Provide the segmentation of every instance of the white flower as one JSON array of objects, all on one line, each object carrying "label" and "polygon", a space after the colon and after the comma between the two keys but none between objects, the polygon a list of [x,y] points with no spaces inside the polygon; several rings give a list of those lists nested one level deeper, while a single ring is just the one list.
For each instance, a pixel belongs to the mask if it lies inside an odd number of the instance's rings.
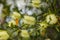
[{"label": "white flower", "polygon": [[7,24],[10,20],[12,20],[10,16],[8,17],[7,15],[6,20]]},{"label": "white flower", "polygon": [[7,5],[9,5],[14,4],[13,0],[6,0]]},{"label": "white flower", "polygon": [[15,20],[12,20],[8,22],[8,26],[11,27],[11,25],[16,25],[16,24]]},{"label": "white flower", "polygon": [[24,16],[23,23],[24,21],[24,24],[34,25],[36,20],[35,19],[34,17],[30,16]]},{"label": "white flower", "polygon": [[9,37],[8,33],[6,32],[8,31],[4,31],[0,30],[0,40],[7,40]]},{"label": "white flower", "polygon": [[17,12],[13,12],[13,14],[11,14],[11,17],[14,19],[20,19],[21,17],[21,15]]},{"label": "white flower", "polygon": [[13,0],[6,0],[7,5],[12,5],[10,7],[10,11],[13,11],[13,9],[15,5]]},{"label": "white flower", "polygon": [[29,34],[27,30],[21,30],[21,36],[25,38],[29,37]]},{"label": "white flower", "polygon": [[49,15],[47,15],[46,20],[47,23],[52,24],[56,24],[58,20],[56,16],[57,15],[51,14]]},{"label": "white flower", "polygon": [[33,11],[31,10],[29,10],[29,8],[24,9],[26,8],[22,9],[21,14],[25,14],[32,15],[33,13]]},{"label": "white flower", "polygon": [[25,7],[26,3],[25,4],[24,0],[16,0],[16,3],[19,10],[23,9]]},{"label": "white flower", "polygon": [[22,9],[23,10],[19,12],[22,14],[26,14],[26,9],[24,9],[26,8]]},{"label": "white flower", "polygon": [[32,15],[34,13],[30,10],[28,10],[27,13],[28,15]]},{"label": "white flower", "polygon": [[30,1],[32,0],[26,0],[25,3],[26,1],[26,5],[30,6]]}]

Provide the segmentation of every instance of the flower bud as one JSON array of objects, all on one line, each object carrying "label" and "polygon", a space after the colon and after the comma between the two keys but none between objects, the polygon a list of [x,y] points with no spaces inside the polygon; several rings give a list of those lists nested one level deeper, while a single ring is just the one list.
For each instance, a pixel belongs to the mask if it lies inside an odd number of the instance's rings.
[{"label": "flower bud", "polygon": [[35,7],[40,7],[40,2],[42,1],[38,0],[32,0],[32,6]]}]

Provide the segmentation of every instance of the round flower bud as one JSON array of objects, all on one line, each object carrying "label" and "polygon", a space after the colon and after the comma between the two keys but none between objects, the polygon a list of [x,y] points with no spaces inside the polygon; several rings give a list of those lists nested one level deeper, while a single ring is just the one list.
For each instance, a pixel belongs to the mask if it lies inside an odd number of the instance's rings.
[{"label": "round flower bud", "polygon": [[21,17],[21,15],[17,12],[13,12],[13,14],[11,14],[11,17],[14,19],[20,19]]},{"label": "round flower bud", "polygon": [[29,38],[29,35],[27,30],[21,30],[21,37],[27,38],[28,36]]},{"label": "round flower bud", "polygon": [[40,7],[40,2],[42,1],[39,0],[35,1],[37,0],[32,0],[32,6],[35,7]]},{"label": "round flower bud", "polygon": [[7,40],[9,37],[8,33],[5,31],[0,30],[0,40]]},{"label": "round flower bud", "polygon": [[51,14],[49,15],[47,15],[46,20],[47,23],[52,24],[56,24],[58,20],[56,16],[57,15]]},{"label": "round flower bud", "polygon": [[34,25],[35,23],[35,18],[31,16],[24,16],[23,23],[24,21],[24,24]]}]

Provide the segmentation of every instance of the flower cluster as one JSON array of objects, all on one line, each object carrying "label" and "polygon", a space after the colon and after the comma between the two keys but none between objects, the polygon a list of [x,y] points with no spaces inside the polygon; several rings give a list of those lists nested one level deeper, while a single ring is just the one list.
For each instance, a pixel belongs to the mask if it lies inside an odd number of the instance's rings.
[{"label": "flower cluster", "polygon": [[60,21],[59,23],[60,19],[59,20],[60,16],[58,16],[59,14],[58,15],[59,11],[56,11],[59,9],[54,9],[57,7],[55,6],[56,2],[54,1],[53,0],[51,4],[50,2],[52,1],[46,0],[8,0],[4,1],[1,1],[0,8],[0,40],[55,40],[56,39],[58,35],[57,36],[57,32],[60,32],[59,28],[60,30]]}]

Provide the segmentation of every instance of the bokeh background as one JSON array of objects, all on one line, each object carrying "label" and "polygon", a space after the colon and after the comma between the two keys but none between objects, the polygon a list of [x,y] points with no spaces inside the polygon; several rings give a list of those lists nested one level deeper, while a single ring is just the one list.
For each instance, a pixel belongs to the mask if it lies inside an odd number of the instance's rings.
[{"label": "bokeh background", "polygon": [[0,40],[60,40],[60,0],[0,0]]}]

